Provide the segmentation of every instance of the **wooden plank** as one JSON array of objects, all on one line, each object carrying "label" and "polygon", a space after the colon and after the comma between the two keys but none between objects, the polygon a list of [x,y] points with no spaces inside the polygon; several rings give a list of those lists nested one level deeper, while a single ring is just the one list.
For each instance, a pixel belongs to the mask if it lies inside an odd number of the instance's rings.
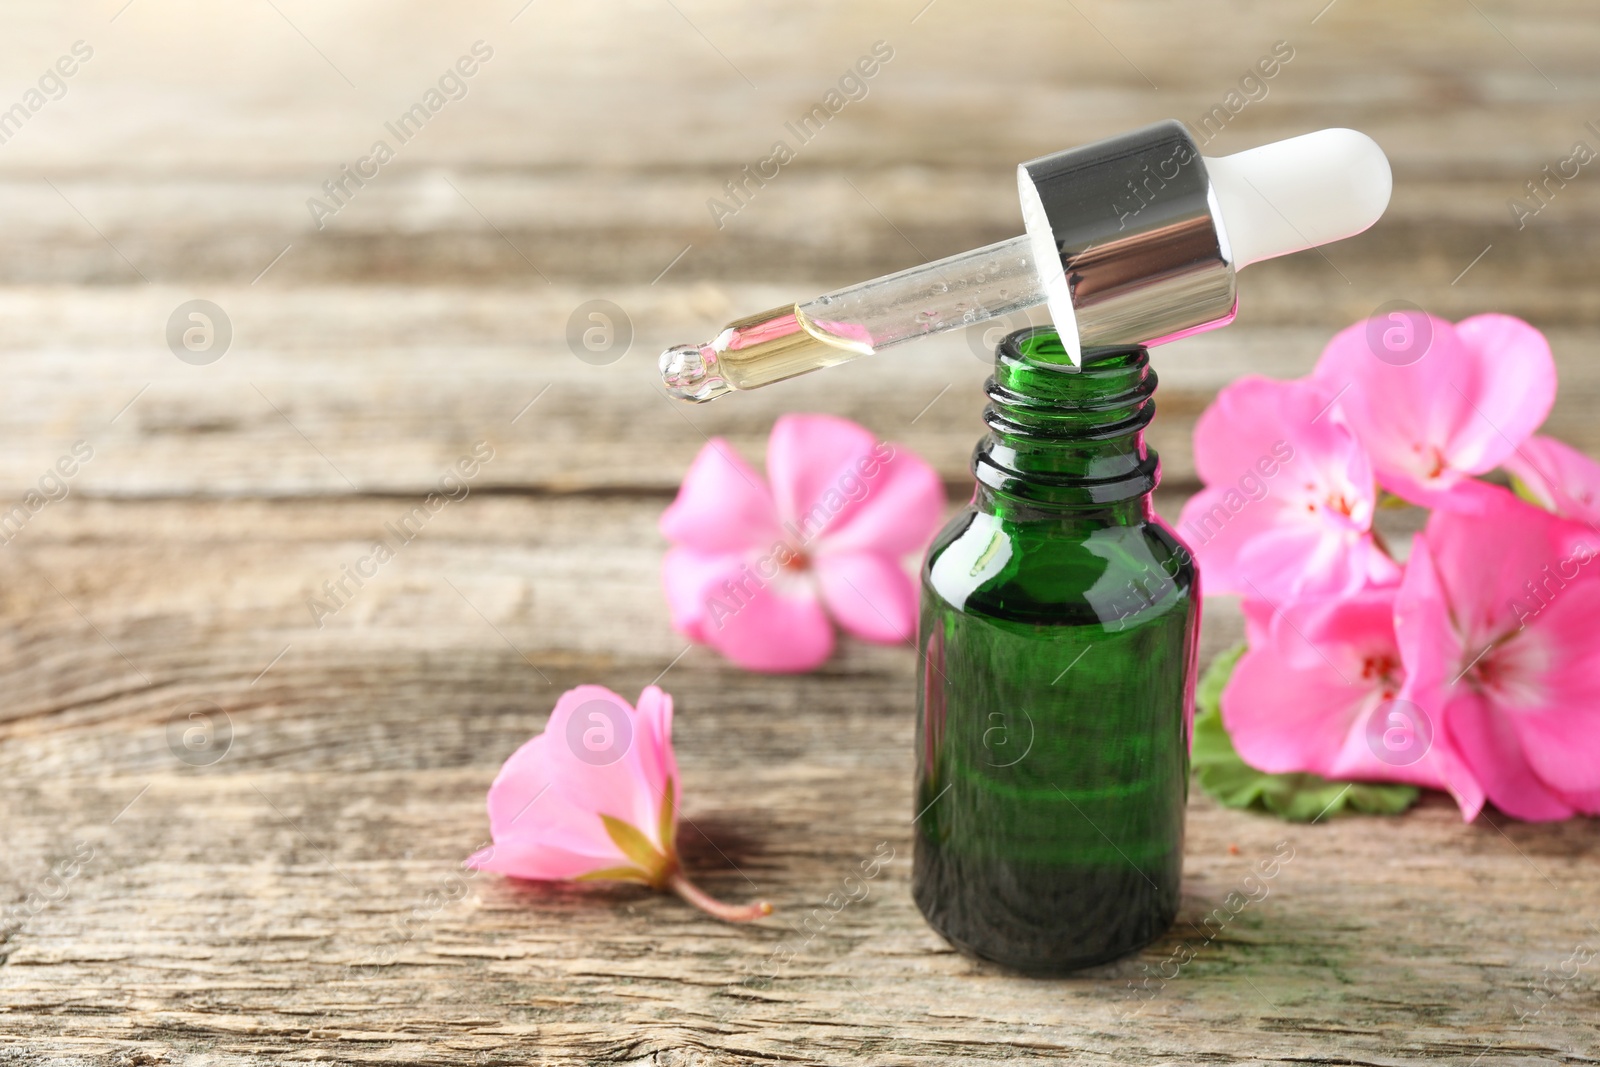
[{"label": "wooden plank", "polygon": [[[628,694],[652,680],[679,652],[655,593],[654,501],[475,497],[452,506],[320,631],[311,624],[303,598],[391,516],[393,501],[218,502],[69,500],[27,549],[0,557],[7,620],[0,667],[12,695],[0,733],[0,834],[7,901],[60,894],[0,942],[6,1008],[0,1041],[14,1062],[140,1055],[182,1063],[206,1052],[243,1063],[284,1053],[347,1062],[614,1062],[653,1056],[664,1062],[1034,1062],[1061,1056],[1139,1063],[1248,1054],[1253,1061],[1458,1059],[1511,1064],[1595,1052],[1593,989],[1572,985],[1520,1029],[1515,1015],[1544,973],[1593,936],[1585,891],[1600,859],[1586,826],[1465,826],[1441,799],[1397,820],[1339,819],[1308,827],[1220,809],[1198,796],[1191,808],[1184,910],[1173,933],[1134,958],[1063,983],[1020,979],[953,954],[922,922],[909,898],[912,653],[851,643],[825,671],[780,681],[740,673],[695,648],[661,680],[679,699],[676,741],[685,781],[688,859],[717,893],[772,898],[778,915],[753,929],[723,927],[669,899],[626,888],[540,888],[458,869],[486,831],[481,796],[500,759],[536,729],[560,688],[597,678]],[[231,726],[228,751],[206,767],[182,763],[169,746],[168,723],[196,701],[213,703]],[[1202,921],[1283,840],[1295,851],[1266,896],[1215,932]],[[830,916],[821,902],[884,841],[895,852],[865,900]],[[1237,615],[1213,601],[1207,650],[1237,635]],[[53,864],[92,851],[61,891],[45,880]]]},{"label": "wooden plank", "polygon": [[[9,406],[0,426],[0,500],[19,501],[78,440],[95,452],[70,481],[69,491],[94,496],[424,494],[480,439],[496,449],[475,485],[503,492],[630,490],[670,493],[708,437],[722,436],[753,460],[761,455],[771,423],[785,411],[827,411],[854,419],[925,456],[956,491],[971,485],[967,466],[981,423],[987,347],[977,329],[700,406],[672,403],[659,390],[655,354],[674,341],[707,336],[742,308],[773,306],[796,287],[666,285],[620,289],[343,288],[281,291],[206,289],[232,320],[234,346],[214,364],[193,367],[176,359],[162,337],[168,317],[196,291],[158,288],[0,290],[0,318],[14,324],[0,343]],[[1151,437],[1172,488],[1195,484],[1189,444],[1194,421],[1222,385],[1243,373],[1305,374],[1337,327],[1376,308],[1351,303],[1326,327],[1261,325],[1247,308],[1244,323],[1155,350],[1153,359],[1162,380]],[[1587,415],[1600,400],[1600,354],[1592,330],[1550,329],[1563,386],[1547,431],[1600,455],[1600,427]],[[598,295],[622,307],[634,330],[633,344],[617,362],[597,367],[576,357],[565,339],[574,310]]]},{"label": "wooden plank", "polygon": [[[248,282],[293,245],[269,277],[276,281],[561,279],[645,283],[689,245],[679,278],[848,281],[1015,234],[1019,221],[1011,169],[1017,161],[1168,116],[1197,125],[1281,39],[1295,54],[1206,146],[1217,155],[1332,123],[1366,129],[1392,154],[1401,189],[1381,231],[1333,257],[1384,290],[1417,280],[1417,259],[1441,259],[1446,284],[1487,244],[1498,245],[1474,301],[1505,290],[1504,279],[1546,268],[1544,283],[1580,276],[1593,257],[1600,185],[1578,178],[1550,190],[1554,202],[1520,233],[1506,204],[1581,139],[1600,145],[1589,75],[1600,33],[1580,0],[1492,14],[1438,0],[1399,8],[1373,0],[1344,0],[1319,19],[1268,7],[1202,16],[1178,1],[1075,9],[1033,0],[976,16],[951,8],[925,14],[833,2],[770,18],[727,3],[595,5],[579,13],[532,9],[515,23],[487,0],[424,15],[360,3],[334,13],[300,1],[234,18],[195,16],[179,34],[158,12],[132,9],[108,23],[68,7],[19,13],[0,58],[25,81],[80,38],[98,50],[0,151],[0,205],[9,238],[0,251],[0,283]],[[405,144],[386,128],[480,38],[495,55]],[[895,51],[855,100],[805,143],[788,131],[878,39]],[[797,155],[720,229],[706,205],[742,167],[768,157],[781,137]],[[383,138],[396,155],[319,227],[306,203]],[[1300,315],[1320,302],[1311,291],[1294,304]]]},{"label": "wooden plank", "polygon": [[[1195,484],[1188,435],[1215,391],[1241,373],[1304,374],[1332,332],[1398,298],[1454,318],[1490,309],[1522,315],[1550,333],[1564,384],[1548,430],[1597,454],[1600,186],[1585,167],[1520,229],[1508,204],[1600,123],[1592,70],[1600,29],[1584,0],[1505,7],[1440,0],[1228,5],[1188,1],[745,5],[726,0],[553,5],[481,0],[430,6],[290,1],[210,9],[113,2],[9,9],[0,45],[0,115],[77,39],[95,54],[0,147],[0,517],[63,463],[74,471],[0,552],[0,1057],[6,1063],[539,1063],[1450,1062],[1484,1067],[1600,1057],[1591,973],[1539,992],[1596,930],[1592,825],[1464,824],[1440,797],[1395,820],[1341,819],[1294,827],[1193,799],[1182,916],[1167,938],[1129,960],[1061,982],[1026,981],[957,956],[924,926],[909,898],[912,652],[847,641],[823,671],[783,680],[742,674],[671,633],[659,590],[657,517],[696,450],[718,435],[754,459],[784,411],[835,411],[927,456],[959,499],[979,421],[984,344],[957,335],[697,409],[674,406],[655,389],[654,353],[743,313],[1015,234],[1014,162],[1170,115],[1196,124],[1279,39],[1294,59],[1206,147],[1216,155],[1329,124],[1370,131],[1392,156],[1397,194],[1383,225],[1356,240],[1247,271],[1239,324],[1156,352],[1167,516]],[[718,894],[776,902],[773,920],[734,930],[639,889],[532,887],[459,869],[486,832],[482,794],[504,756],[538,729],[561,688],[599,680],[628,695],[658,677],[677,697],[688,862]],[[880,39],[895,53],[854,100],[720,228],[707,205]],[[307,204],[479,38],[495,53],[321,228]],[[495,449],[470,486],[328,618],[310,604],[481,440]],[[234,341],[215,364],[180,363],[165,338],[175,308],[201,297],[225,309]],[[566,340],[576,308],[598,298],[625,309],[634,341],[615,364],[584,363]],[[1267,895],[1214,932],[1216,908],[1282,840],[1296,850]],[[831,915],[823,903],[880,843],[895,850],[867,899]],[[1209,600],[1202,638],[1206,657],[1240,636],[1237,605]],[[228,727],[200,756],[180,744],[195,710]],[[1381,516],[1398,544],[1418,514]]]}]

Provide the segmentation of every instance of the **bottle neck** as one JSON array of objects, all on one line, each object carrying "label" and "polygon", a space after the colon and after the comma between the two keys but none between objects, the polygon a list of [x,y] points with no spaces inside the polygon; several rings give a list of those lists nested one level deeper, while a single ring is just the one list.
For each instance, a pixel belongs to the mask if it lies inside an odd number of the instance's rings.
[{"label": "bottle neck", "polygon": [[1035,328],[1011,334],[997,347],[995,372],[985,387],[990,400],[983,417],[991,432],[976,448],[972,466],[978,482],[975,504],[985,510],[1021,518],[1033,516],[1127,526],[1148,520],[1152,514],[1150,495],[1159,480],[1159,458],[1145,444],[1144,431],[1155,412],[1152,396],[1158,382],[1142,347],[1086,351],[1082,369],[1072,369],[1056,332],[1050,328]]}]

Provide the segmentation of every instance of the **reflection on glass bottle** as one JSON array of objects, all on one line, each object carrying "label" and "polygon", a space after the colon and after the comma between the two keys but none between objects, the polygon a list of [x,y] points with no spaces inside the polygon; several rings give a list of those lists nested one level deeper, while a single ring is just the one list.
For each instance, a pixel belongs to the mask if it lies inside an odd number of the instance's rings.
[{"label": "reflection on glass bottle", "polygon": [[1156,381],[1142,348],[1094,351],[1074,373],[1053,329],[1012,333],[999,347],[985,417],[991,431],[974,454],[975,499],[934,541],[923,567],[914,896],[933,927],[963,951],[1028,971],[1065,971],[1113,959],[1154,940],[1170,925],[1178,906],[1200,602],[1197,572],[1187,549],[1153,512],[1150,497],[1158,478],[1158,459],[1143,443]]}]

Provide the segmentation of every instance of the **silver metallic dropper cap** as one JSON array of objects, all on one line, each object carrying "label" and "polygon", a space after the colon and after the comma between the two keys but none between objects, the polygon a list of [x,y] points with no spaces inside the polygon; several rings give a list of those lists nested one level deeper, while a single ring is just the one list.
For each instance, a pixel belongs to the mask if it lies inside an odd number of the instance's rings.
[{"label": "silver metallic dropper cap", "polygon": [[1042,273],[1059,263],[1043,280],[1049,311],[1076,364],[1083,348],[1132,344],[1157,344],[1231,322],[1237,310],[1235,269],[1214,191],[1198,146],[1181,122],[1166,121],[1018,165],[1018,182],[1027,232]]}]

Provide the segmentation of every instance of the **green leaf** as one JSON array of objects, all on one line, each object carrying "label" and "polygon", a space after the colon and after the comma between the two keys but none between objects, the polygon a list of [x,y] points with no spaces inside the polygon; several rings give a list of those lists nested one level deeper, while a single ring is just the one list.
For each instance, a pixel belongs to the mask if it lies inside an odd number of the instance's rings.
[{"label": "green leaf", "polygon": [[640,830],[628,823],[602,813],[600,817],[609,836],[623,854],[644,872],[653,884],[664,878],[668,865],[667,861]]},{"label": "green leaf", "polygon": [[1310,773],[1268,774],[1252,768],[1238,755],[1222,721],[1220,706],[1222,692],[1246,646],[1242,643],[1217,655],[1197,686],[1192,765],[1202,788],[1226,807],[1265,810],[1290,821],[1307,822],[1342,813],[1400,814],[1413,805],[1421,792],[1411,785],[1337,782]]},{"label": "green leaf", "polygon": [[673,854],[675,843],[675,781],[669,777],[666,783],[659,818],[658,837],[669,856]]},{"label": "green leaf", "polygon": [[649,885],[653,884],[651,878],[643,871],[637,868],[628,866],[618,866],[593,871],[574,877],[573,881],[589,881],[612,880],[631,881]]}]

